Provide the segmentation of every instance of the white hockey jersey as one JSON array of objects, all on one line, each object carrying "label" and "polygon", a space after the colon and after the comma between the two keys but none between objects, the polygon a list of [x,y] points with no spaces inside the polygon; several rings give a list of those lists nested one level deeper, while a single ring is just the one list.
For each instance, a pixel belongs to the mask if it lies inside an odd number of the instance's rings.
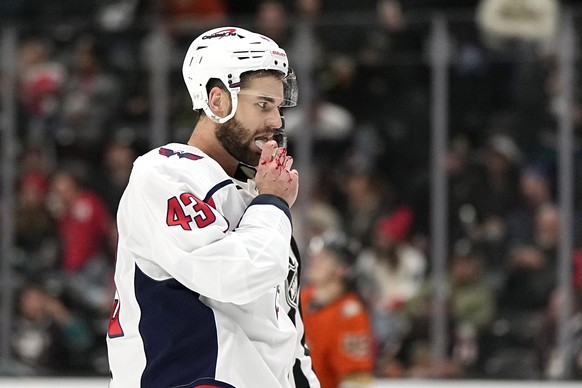
[{"label": "white hockey jersey", "polygon": [[109,363],[112,376],[110,388],[230,387],[239,388],[316,388],[320,386],[313,372],[308,350],[305,346],[299,303],[299,264],[297,250],[293,248],[291,216],[288,205],[273,195],[257,195],[253,180],[234,180],[213,160],[196,148],[182,144],[170,144],[151,151],[136,159],[129,183],[121,200],[117,217],[119,236],[115,280],[117,290],[107,337]]}]

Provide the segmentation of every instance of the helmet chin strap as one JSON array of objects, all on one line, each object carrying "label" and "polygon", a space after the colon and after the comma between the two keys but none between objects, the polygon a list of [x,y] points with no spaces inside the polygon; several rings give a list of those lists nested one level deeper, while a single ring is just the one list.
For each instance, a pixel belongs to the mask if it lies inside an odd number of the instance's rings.
[{"label": "helmet chin strap", "polygon": [[230,92],[231,100],[231,106],[232,104],[231,110],[229,114],[223,117],[217,115],[210,109],[207,100],[203,107],[205,114],[213,121],[218,124],[222,124],[226,122],[232,118],[235,114],[237,109],[238,103],[238,96],[236,92],[232,91]]}]

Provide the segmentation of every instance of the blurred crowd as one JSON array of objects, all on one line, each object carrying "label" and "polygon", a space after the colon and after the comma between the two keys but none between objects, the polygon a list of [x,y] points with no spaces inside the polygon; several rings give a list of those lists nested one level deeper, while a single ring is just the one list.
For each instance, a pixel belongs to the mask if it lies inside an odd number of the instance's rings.
[{"label": "blurred crowd", "polygon": [[[569,362],[576,378],[582,378],[582,245],[580,225],[582,206],[582,157],[579,138],[582,127],[582,85],[576,82],[571,116],[575,131],[575,214],[571,232],[575,246],[571,263],[574,301],[568,324],[573,340],[571,354],[565,357],[557,351],[557,318],[562,297],[557,288],[558,255],[561,236],[557,164],[557,136],[563,81],[555,49],[516,37],[488,45],[473,16],[480,1],[348,0],[255,0],[251,1],[207,0],[28,1],[10,0],[0,5],[0,17],[17,23],[19,34],[17,65],[17,185],[15,217],[16,253],[10,258],[17,285],[11,347],[15,364],[2,373],[22,375],[108,375],[104,339],[114,290],[112,280],[116,239],[115,212],[135,158],[149,148],[150,125],[157,96],[151,93],[152,26],[161,27],[169,38],[169,139],[184,143],[192,127],[191,105],[180,74],[181,59],[193,37],[210,26],[234,24],[266,34],[286,49],[296,67],[300,66],[306,25],[311,26],[312,72],[302,81],[311,84],[312,104],[284,112],[291,154],[296,154],[304,136],[310,136],[312,184],[295,215],[299,239],[306,248],[312,239],[329,232],[342,232],[359,247],[349,262],[349,280],[369,316],[373,334],[373,375],[384,378],[414,377],[556,378]],[[447,361],[434,360],[430,349],[433,294],[430,229],[431,71],[429,63],[430,18],[422,17],[436,9],[454,14],[469,10],[468,17],[456,17],[449,25],[451,55],[449,73],[449,140],[445,163],[448,181],[447,336]],[[311,252],[305,248],[304,260],[310,264]]]}]

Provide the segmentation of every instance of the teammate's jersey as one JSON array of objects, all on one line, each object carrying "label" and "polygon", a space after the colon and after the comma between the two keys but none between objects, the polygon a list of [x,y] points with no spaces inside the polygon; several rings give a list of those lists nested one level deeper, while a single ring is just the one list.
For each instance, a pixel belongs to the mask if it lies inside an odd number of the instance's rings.
[{"label": "teammate's jersey", "polygon": [[268,388],[319,387],[303,337],[303,327],[299,307],[299,258],[290,247],[292,227],[289,208],[283,201],[273,195],[257,195],[253,180],[240,181],[230,178],[217,163],[198,149],[184,144],[170,144],[153,150],[137,159],[127,187],[121,200],[117,216],[119,235],[115,280],[117,291],[107,338],[109,360],[112,376],[110,388],[153,387],[203,387]]},{"label": "teammate's jersey", "polygon": [[342,379],[351,373],[367,373],[372,374],[374,357],[372,332],[367,311],[364,306],[355,294],[349,293],[324,306],[317,305],[313,299],[313,288],[306,286],[301,295],[305,327],[307,334],[307,343],[311,351],[314,369],[321,383],[321,388],[338,388]]}]

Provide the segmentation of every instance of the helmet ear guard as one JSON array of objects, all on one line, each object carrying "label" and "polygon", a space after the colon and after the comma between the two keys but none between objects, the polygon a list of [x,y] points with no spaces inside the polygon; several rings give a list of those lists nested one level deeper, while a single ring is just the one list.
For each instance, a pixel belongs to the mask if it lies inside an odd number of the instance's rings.
[{"label": "helmet ear guard", "polygon": [[206,116],[215,122],[220,124],[224,123],[230,119],[235,115],[238,105],[238,93],[235,93],[229,90],[231,103],[231,109],[229,114],[223,117],[216,115],[210,108],[208,101],[208,95],[206,94],[205,102],[202,106],[202,110],[205,112]]},{"label": "helmet ear guard", "polygon": [[[261,70],[275,70],[283,74],[284,98],[281,107],[289,107],[297,105],[297,81],[294,73],[288,64],[288,59],[284,50],[268,37],[238,27],[225,27],[213,29],[202,34],[192,42],[185,57],[182,69],[184,80],[192,100],[194,110],[202,109],[209,118],[218,123],[224,123],[235,115],[238,104],[238,94],[240,90],[240,78],[243,73]],[[213,78],[220,79],[230,93],[232,110],[226,117],[219,117],[211,111],[208,105],[208,94],[206,88],[208,81]]]}]

